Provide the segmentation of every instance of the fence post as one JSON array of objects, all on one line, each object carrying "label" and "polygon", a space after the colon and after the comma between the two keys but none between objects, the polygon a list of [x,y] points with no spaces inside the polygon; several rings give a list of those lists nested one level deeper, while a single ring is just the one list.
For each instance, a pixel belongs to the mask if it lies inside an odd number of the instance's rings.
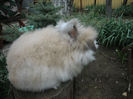
[{"label": "fence post", "polygon": [[123,5],[126,5],[128,0],[123,0]]},{"label": "fence post", "polygon": [[109,17],[113,16],[112,15],[112,0],[106,0],[106,15]]},{"label": "fence post", "polygon": [[80,0],[80,10],[82,13],[82,0]]},{"label": "fence post", "polygon": [[96,6],[96,0],[94,0],[94,6]]}]

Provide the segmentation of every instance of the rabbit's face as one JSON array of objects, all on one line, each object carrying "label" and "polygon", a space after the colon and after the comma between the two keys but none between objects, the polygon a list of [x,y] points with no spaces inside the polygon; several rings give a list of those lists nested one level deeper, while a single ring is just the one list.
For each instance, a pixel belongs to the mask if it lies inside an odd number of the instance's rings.
[{"label": "rabbit's face", "polygon": [[79,30],[79,35],[77,41],[78,39],[78,43],[79,41],[82,47],[83,45],[84,49],[90,49],[97,50],[95,49],[99,46],[95,43],[98,43],[96,42],[97,32],[94,28],[90,27],[84,27]]},{"label": "rabbit's face", "polygon": [[98,46],[96,44],[97,31],[92,27],[88,26],[90,27],[86,27],[80,24],[79,20],[75,19],[73,19],[67,22],[61,21],[57,24],[56,29],[62,33],[66,35],[64,36],[65,35],[62,35],[68,39],[66,40],[69,40],[72,44],[70,45],[74,45],[77,49],[78,48],[82,50],[86,50],[90,49],[95,50]]},{"label": "rabbit's face", "polygon": [[96,43],[97,32],[94,28],[90,27],[82,27],[78,28],[75,26],[73,26],[73,29],[69,32],[68,33],[72,40],[73,39],[74,40],[73,44],[74,42],[78,44],[79,48],[83,50],[88,50],[89,49],[96,50],[97,47],[98,49],[97,41]]}]

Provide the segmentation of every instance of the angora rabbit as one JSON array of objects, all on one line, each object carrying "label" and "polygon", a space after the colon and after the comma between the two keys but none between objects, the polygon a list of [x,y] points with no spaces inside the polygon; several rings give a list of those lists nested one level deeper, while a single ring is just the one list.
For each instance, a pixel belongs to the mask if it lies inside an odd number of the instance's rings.
[{"label": "angora rabbit", "polygon": [[86,65],[90,62],[94,60],[95,60],[94,53],[95,52],[91,49],[95,46],[94,42],[97,36],[97,33],[95,29],[91,27],[85,27],[79,24],[81,23],[76,19],[73,19],[67,22],[60,21],[55,27],[53,26],[49,26],[45,28],[31,32],[26,33],[24,34],[15,41],[10,48],[7,57],[7,62],[8,66],[7,66],[9,73],[9,79],[13,86],[17,88],[18,89],[32,91],[38,91],[45,90],[51,88],[57,88],[60,84],[62,82],[66,82],[64,81],[70,80],[78,74],[80,73],[84,65]]}]

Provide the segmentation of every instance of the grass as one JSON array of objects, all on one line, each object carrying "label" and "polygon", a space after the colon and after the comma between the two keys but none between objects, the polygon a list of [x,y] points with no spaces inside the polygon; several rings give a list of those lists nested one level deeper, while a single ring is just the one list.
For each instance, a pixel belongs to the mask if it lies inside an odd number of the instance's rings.
[{"label": "grass", "polygon": [[106,13],[105,9],[105,5],[99,5],[95,6],[93,5],[91,6],[87,6],[85,9],[86,12],[89,13],[93,11],[93,12],[101,15],[105,15],[105,11]]},{"label": "grass", "polygon": [[113,15],[116,17],[121,16],[129,17],[133,17],[133,3],[130,4],[125,6],[121,6],[121,7],[116,9],[113,11]]},{"label": "grass", "polygon": [[98,39],[101,44],[107,47],[116,47],[123,48],[129,46],[133,46],[133,21],[126,21],[122,20],[121,16],[120,18],[117,19],[115,18],[110,19],[109,21],[102,26],[100,30]]},{"label": "grass", "polygon": [[82,24],[86,26],[90,25],[98,29],[100,29],[102,25],[106,22],[107,18],[103,16],[101,16],[97,14],[96,15],[93,11],[89,13],[80,13],[82,12],[78,13],[73,13],[73,15],[68,17],[67,16],[62,18],[65,20],[69,20],[73,18],[75,18],[79,19]]}]

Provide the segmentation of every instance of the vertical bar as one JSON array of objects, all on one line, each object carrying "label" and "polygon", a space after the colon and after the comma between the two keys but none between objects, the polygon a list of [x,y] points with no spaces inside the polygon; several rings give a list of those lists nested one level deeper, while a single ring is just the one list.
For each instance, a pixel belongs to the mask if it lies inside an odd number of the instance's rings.
[{"label": "vertical bar", "polygon": [[96,6],[96,0],[94,0],[94,6]]},{"label": "vertical bar", "polygon": [[127,93],[128,97],[126,98],[130,99],[131,85],[132,82],[131,82],[132,68],[132,49],[130,48],[128,48],[128,92]]},{"label": "vertical bar", "polygon": [[123,5],[126,5],[128,0],[123,0]]},{"label": "vertical bar", "polygon": [[80,0],[80,10],[82,13],[82,0]]},{"label": "vertical bar", "polygon": [[112,0],[106,0],[106,14],[108,17],[112,17]]}]

